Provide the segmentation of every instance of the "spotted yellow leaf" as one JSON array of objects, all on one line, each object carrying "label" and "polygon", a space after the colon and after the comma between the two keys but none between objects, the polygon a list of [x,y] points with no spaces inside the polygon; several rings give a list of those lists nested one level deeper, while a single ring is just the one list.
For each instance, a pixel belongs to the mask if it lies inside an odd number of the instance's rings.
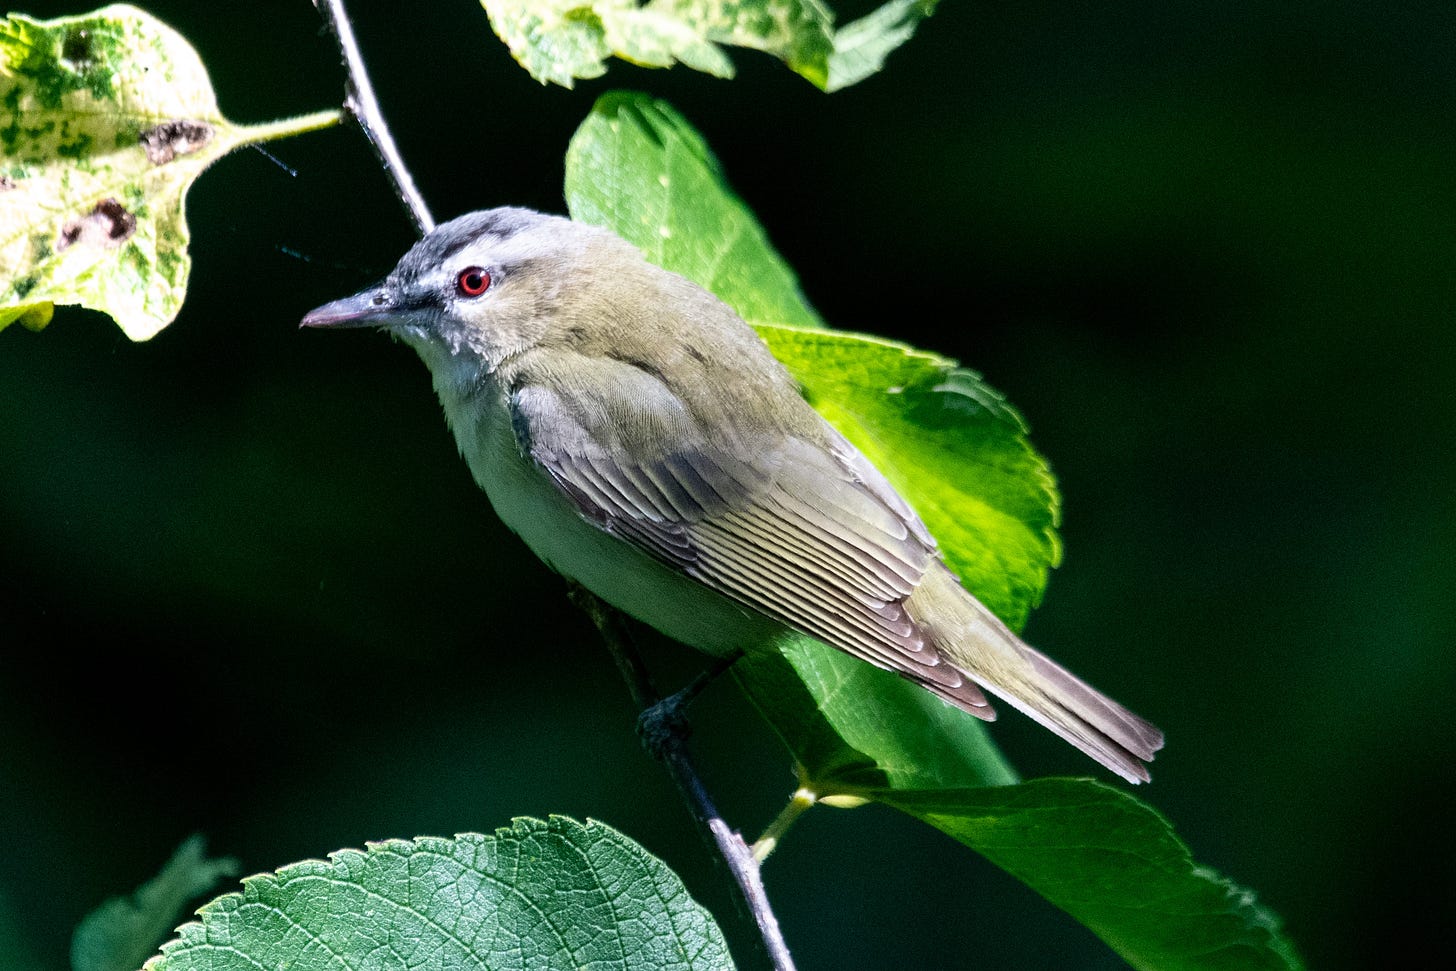
[{"label": "spotted yellow leaf", "polygon": [[282,137],[334,124],[340,113],[329,110],[260,126],[235,125],[221,115],[205,68],[192,46],[173,29],[133,6],[113,5],[88,14],[41,22],[16,13],[0,21],[0,329],[15,321],[36,330],[46,325],[56,304],[77,304],[109,313],[133,341],[150,338],[174,319],[183,299],[190,267],[183,196],[207,165],[239,145]]}]

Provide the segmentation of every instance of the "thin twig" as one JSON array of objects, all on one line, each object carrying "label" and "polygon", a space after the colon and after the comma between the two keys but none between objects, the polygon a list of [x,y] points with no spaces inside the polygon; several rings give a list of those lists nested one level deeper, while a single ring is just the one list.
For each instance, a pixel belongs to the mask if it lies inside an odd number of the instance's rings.
[{"label": "thin twig", "polygon": [[[704,829],[724,861],[759,932],[765,950],[777,971],[794,971],[794,966],[761,882],[760,864],[740,835],[730,829],[717,810],[691,760],[682,736],[671,736],[659,746],[661,757],[696,821]],[[399,152],[374,95],[342,0],[313,0],[338,44],[348,76],[345,107],[364,130],[421,237],[428,233],[435,223]],[[625,617],[581,587],[572,584],[572,600],[590,617],[609,649],[639,711],[644,711],[660,701],[627,630]]]},{"label": "thin twig", "polygon": [[[657,752],[700,826],[704,829],[724,861],[758,930],[765,950],[777,971],[793,971],[794,965],[763,886],[759,861],[739,834],[730,829],[717,810],[690,758],[684,736],[670,735],[657,741]],[[624,616],[581,586],[572,583],[571,599],[593,622],[607,646],[639,711],[646,711],[661,700],[632,641]]]},{"label": "thin twig", "polygon": [[381,112],[353,33],[351,22],[343,7],[342,0],[314,0],[314,4],[337,43],[347,72],[347,84],[344,108],[360,125],[382,163],[419,236],[424,236],[434,228],[435,223],[400,154]]}]

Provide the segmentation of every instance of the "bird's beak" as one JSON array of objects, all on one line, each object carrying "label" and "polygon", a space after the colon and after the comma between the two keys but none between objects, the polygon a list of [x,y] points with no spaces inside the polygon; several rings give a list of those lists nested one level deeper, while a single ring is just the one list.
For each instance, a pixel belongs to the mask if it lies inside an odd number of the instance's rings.
[{"label": "bird's beak", "polygon": [[348,297],[325,304],[310,311],[301,320],[300,327],[319,328],[354,328],[384,325],[394,317],[395,311],[394,303],[382,285],[368,288]]}]

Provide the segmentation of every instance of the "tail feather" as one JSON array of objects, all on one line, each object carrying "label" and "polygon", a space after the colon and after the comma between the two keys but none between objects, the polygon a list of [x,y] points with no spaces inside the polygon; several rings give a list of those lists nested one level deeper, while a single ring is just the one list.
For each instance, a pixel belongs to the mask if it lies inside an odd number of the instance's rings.
[{"label": "tail feather", "polygon": [[[1152,779],[1144,762],[1152,760],[1152,754],[1141,755],[1125,744],[1122,737],[1108,734],[1083,717],[1083,709],[1074,708],[1065,698],[1036,687],[1027,690],[1025,686],[1007,687],[985,683],[984,687],[993,694],[1079,749],[1110,770],[1131,783],[1147,782]],[[1116,704],[1104,698],[1106,704]],[[1128,716],[1137,717],[1123,709]]]},{"label": "tail feather", "polygon": [[1152,724],[1101,693],[1038,651],[1022,644],[1022,650],[1029,657],[1042,684],[1056,686],[1050,696],[1065,704],[1092,727],[1106,735],[1141,760],[1150,761],[1164,743],[1163,733]]},{"label": "tail feather", "polygon": [[[1025,644],[985,607],[963,590],[948,570],[934,566],[905,605],[910,614],[925,631],[943,656],[975,683],[1028,716],[1133,784],[1151,780],[1145,765],[1163,745],[1163,735],[1154,725],[1107,697],[1041,653]],[[941,694],[953,703],[960,703],[951,694]]]}]

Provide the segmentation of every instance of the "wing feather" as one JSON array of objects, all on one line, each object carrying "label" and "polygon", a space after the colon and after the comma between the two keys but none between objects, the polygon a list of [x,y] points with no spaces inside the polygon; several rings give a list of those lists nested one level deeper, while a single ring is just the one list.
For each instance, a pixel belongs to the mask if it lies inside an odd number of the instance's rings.
[{"label": "wing feather", "polygon": [[[725,408],[709,434],[703,424],[683,417],[683,399],[669,395],[659,376],[621,361],[595,361],[599,379],[589,388],[554,381],[549,373],[520,381],[509,398],[519,445],[591,522],[664,563],[746,605],[876,665],[906,674],[962,705],[991,713],[980,691],[943,657],[903,605],[936,557],[934,543],[922,523],[870,463],[816,415],[795,427],[743,420]],[[663,413],[673,417],[672,435],[641,434],[662,421]]]},{"label": "wing feather", "polygon": [[[762,509],[754,508],[746,511],[733,513],[734,521],[743,531],[780,556],[794,563],[802,570],[825,573],[835,578],[865,606],[883,613],[887,605],[899,601],[904,594],[869,571],[858,570],[851,564],[847,564],[832,550],[824,550],[811,536],[785,518],[774,519]],[[786,527],[801,535],[785,537],[783,533]]]}]

